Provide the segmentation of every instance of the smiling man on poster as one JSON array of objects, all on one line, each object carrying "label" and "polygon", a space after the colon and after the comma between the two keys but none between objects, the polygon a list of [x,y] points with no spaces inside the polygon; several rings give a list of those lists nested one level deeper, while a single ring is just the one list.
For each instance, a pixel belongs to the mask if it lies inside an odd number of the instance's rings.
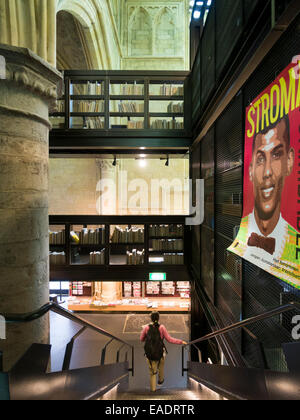
[{"label": "smiling man on poster", "polygon": [[290,66],[247,110],[245,156],[244,203],[244,214],[241,224],[239,234],[229,250],[294,286],[300,289],[300,278],[297,246],[299,241],[299,233],[297,229],[297,208],[299,204],[297,193],[297,182],[298,156],[295,149],[299,145],[300,133],[299,129],[300,125],[299,113],[300,109],[300,88],[294,67]]}]

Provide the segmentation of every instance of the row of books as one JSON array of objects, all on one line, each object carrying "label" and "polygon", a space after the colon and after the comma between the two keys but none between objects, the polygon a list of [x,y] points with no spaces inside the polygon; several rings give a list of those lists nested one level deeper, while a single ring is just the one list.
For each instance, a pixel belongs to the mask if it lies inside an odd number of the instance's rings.
[{"label": "row of books", "polygon": [[169,265],[184,265],[184,255],[182,254],[164,254],[164,264]]},{"label": "row of books", "polygon": [[119,112],[122,113],[143,113],[144,111],[144,103],[129,102],[120,102],[118,105]]},{"label": "row of books", "polygon": [[184,111],[184,103],[175,103],[171,102],[168,106],[167,111],[169,113],[183,113]]},{"label": "row of books", "polygon": [[[120,94],[125,96],[126,95],[140,96],[144,95],[144,85],[140,84],[137,84],[136,82],[133,84],[127,84],[120,85]],[[114,94],[113,92],[112,94]]]},{"label": "row of books", "polygon": [[127,251],[127,265],[140,265],[144,264],[144,259],[145,251],[132,250],[132,252]]},{"label": "row of books", "polygon": [[153,237],[155,236],[162,237],[170,237],[174,236],[176,237],[183,236],[184,234],[184,226],[182,225],[151,225],[149,229],[149,235]]},{"label": "row of books", "polygon": [[105,242],[105,228],[103,227],[104,228],[90,229],[85,228],[80,231],[72,232],[71,233],[71,238],[73,242],[74,243],[84,245],[95,245],[104,244]]},{"label": "row of books", "polygon": [[65,252],[50,252],[49,255],[50,265],[65,265],[66,263],[66,256]]},{"label": "row of books", "polygon": [[128,129],[144,129],[144,121],[128,121],[127,126]]},{"label": "row of books", "polygon": [[50,121],[53,129],[64,129],[65,127],[65,118],[63,117],[54,117],[50,116]]},{"label": "row of books", "polygon": [[85,112],[94,113],[101,113],[105,112],[105,105],[103,101],[74,101],[73,103],[72,112],[79,113]]},{"label": "row of books", "polygon": [[184,122],[180,122],[175,120],[156,120],[151,122],[151,129],[160,129],[177,130],[184,129]]},{"label": "row of books", "polygon": [[160,87],[160,95],[163,96],[183,96],[184,94],[184,86],[170,85],[164,84],[164,85]]},{"label": "row of books", "polygon": [[77,95],[103,95],[102,83],[97,82],[91,83],[93,82],[87,82],[87,84],[73,84],[73,90],[72,94]]},{"label": "row of books", "polygon": [[105,263],[105,251],[103,248],[103,250],[99,252],[100,251],[91,252],[90,255],[90,265],[104,265]]},{"label": "row of books", "polygon": [[49,241],[50,245],[64,245],[65,243],[65,230],[61,230],[63,231],[53,232],[49,231]]},{"label": "row of books", "polygon": [[123,229],[118,226],[115,229],[111,238],[111,242],[114,243],[143,243],[144,241],[144,229],[130,228]]},{"label": "row of books", "polygon": [[183,239],[170,239],[166,240],[154,239],[152,241],[152,249],[155,251],[183,251],[184,249],[184,243]]},{"label": "row of books", "polygon": [[[87,118],[85,121],[85,129],[103,129],[105,128],[105,124],[104,119],[100,118],[101,117],[98,117],[94,118]],[[83,128],[82,126],[81,128]]]}]

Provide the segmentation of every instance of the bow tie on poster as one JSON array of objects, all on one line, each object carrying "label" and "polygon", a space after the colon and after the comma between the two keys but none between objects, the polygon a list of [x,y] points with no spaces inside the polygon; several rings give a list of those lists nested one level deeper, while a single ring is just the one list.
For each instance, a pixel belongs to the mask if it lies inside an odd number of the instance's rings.
[{"label": "bow tie on poster", "polygon": [[275,251],[276,242],[275,238],[267,238],[263,236],[261,236],[255,233],[252,233],[251,236],[248,241],[248,246],[253,247],[255,247],[263,249],[270,254],[273,255]]}]

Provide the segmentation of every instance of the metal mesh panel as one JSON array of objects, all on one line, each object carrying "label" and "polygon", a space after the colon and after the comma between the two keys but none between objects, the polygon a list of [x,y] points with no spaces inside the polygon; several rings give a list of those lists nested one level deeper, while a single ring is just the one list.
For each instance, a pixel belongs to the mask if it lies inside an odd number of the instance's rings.
[{"label": "metal mesh panel", "polygon": [[[199,280],[201,275],[200,268],[201,261],[200,260],[200,226],[192,226],[192,244],[193,242],[192,251],[192,264],[198,275]],[[200,144],[198,144],[196,148],[193,150],[191,158],[192,162],[192,172],[191,174],[193,182],[193,205],[195,206],[195,202],[196,180],[201,178],[201,170],[200,161],[201,163],[200,154]]]},{"label": "metal mesh panel", "polygon": [[192,120],[194,125],[197,121],[200,109],[200,104],[201,106],[200,100],[201,96],[200,93],[201,85],[200,87],[201,81],[201,49],[199,48],[195,61],[192,73],[192,87],[193,85],[192,94]]},{"label": "metal mesh panel", "polygon": [[206,136],[201,143],[201,154],[202,158],[201,171],[201,176],[205,181],[205,219],[201,229],[201,280],[206,291],[213,303],[214,299],[214,274],[215,276],[214,267],[215,250],[214,241],[214,227],[215,223],[214,218],[214,192],[215,186],[214,182],[215,176],[215,168],[214,129],[212,129]]},{"label": "metal mesh panel", "polygon": [[[240,224],[242,209],[241,203],[242,195],[242,148],[243,138],[242,107],[243,103],[241,94],[235,98],[235,99],[216,123],[216,229],[217,233],[216,238],[216,305],[222,314],[224,323],[229,324],[240,321],[242,310],[242,293],[241,289],[242,277],[242,270],[241,259],[226,251],[231,244],[234,237],[235,227]],[[241,331],[237,331],[231,335],[236,345],[241,349]]]},{"label": "metal mesh panel", "polygon": [[243,30],[243,0],[217,0],[216,11],[216,75],[218,79],[224,67],[224,66],[237,43]]},{"label": "metal mesh panel", "polygon": [[208,19],[201,42],[201,55],[202,59],[201,68],[201,103],[202,107],[205,105],[211,93],[215,86],[215,9],[213,8],[208,15]]},{"label": "metal mesh panel", "polygon": [[251,16],[256,6],[258,5],[259,1],[260,0],[244,0],[244,11],[245,21],[247,22],[248,20]]}]

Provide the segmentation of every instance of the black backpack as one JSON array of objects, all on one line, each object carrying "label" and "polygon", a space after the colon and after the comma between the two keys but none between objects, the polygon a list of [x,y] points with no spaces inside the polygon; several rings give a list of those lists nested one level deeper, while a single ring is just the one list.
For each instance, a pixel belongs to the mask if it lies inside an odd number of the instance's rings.
[{"label": "black backpack", "polygon": [[158,362],[163,358],[165,346],[163,341],[161,337],[159,329],[160,325],[158,324],[154,325],[153,324],[149,325],[149,330],[147,335],[145,344],[144,348],[145,350],[145,354],[148,360],[153,361],[158,361]]}]

